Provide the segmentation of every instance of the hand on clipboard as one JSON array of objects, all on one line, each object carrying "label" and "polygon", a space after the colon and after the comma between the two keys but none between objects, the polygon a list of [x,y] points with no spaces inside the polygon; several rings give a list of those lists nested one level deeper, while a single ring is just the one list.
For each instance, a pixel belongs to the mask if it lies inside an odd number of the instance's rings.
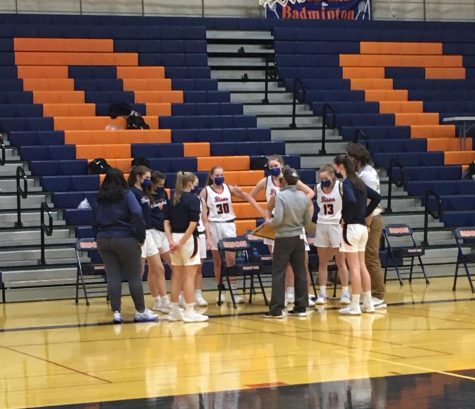
[{"label": "hand on clipboard", "polygon": [[274,240],[275,240],[275,228],[270,225],[269,221],[267,221],[263,224],[262,224],[255,229],[252,233],[254,235],[258,237]]}]

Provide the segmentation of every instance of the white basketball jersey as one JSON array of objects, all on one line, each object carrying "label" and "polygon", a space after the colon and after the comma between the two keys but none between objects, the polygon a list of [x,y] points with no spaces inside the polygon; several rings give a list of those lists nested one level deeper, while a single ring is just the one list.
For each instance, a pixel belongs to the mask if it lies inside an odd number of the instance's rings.
[{"label": "white basketball jersey", "polygon": [[202,214],[203,211],[202,206],[202,201],[200,197],[200,215],[197,227],[197,231],[200,233],[206,232],[205,231],[205,227],[203,223]]},{"label": "white basketball jersey", "polygon": [[272,176],[268,176],[266,180],[266,201],[269,202],[271,196],[276,194],[280,189],[280,187],[276,186],[273,181],[272,178]]},{"label": "white basketball jersey", "polygon": [[319,208],[318,218],[317,223],[326,224],[339,224],[342,216],[342,203],[341,186],[341,182],[337,180],[335,183],[331,192],[327,194],[323,192],[320,182],[317,186],[317,204]]},{"label": "white basketball jersey", "polygon": [[207,194],[207,198],[206,202],[209,210],[208,219],[209,221],[222,222],[231,221],[235,219],[235,215],[233,210],[231,194],[229,187],[225,184],[223,184],[223,193],[218,193],[213,190],[211,186],[206,186]]}]

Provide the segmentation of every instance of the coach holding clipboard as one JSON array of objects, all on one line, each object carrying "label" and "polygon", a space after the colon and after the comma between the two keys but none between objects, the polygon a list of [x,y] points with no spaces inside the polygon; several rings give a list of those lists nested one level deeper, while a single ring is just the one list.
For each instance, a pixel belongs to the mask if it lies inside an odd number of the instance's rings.
[{"label": "coach holding clipboard", "polygon": [[295,298],[294,309],[287,313],[291,316],[306,316],[306,308],[308,304],[308,291],[305,264],[305,246],[303,228],[310,223],[313,213],[313,206],[311,202],[303,192],[297,190],[296,185],[300,178],[295,169],[285,166],[282,173],[281,190],[276,193],[274,215],[266,224],[275,229],[275,240],[272,265],[272,295],[268,313],[264,317],[278,319],[283,317],[283,310],[285,306],[285,273],[286,267],[290,263],[294,271],[295,289]]}]

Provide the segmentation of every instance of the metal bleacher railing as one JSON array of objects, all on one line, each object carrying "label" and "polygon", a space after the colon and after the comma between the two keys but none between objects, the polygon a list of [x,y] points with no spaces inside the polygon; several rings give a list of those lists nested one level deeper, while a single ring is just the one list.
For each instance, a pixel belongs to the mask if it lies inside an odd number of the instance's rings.
[{"label": "metal bleacher railing", "polygon": [[[276,80],[277,78],[277,72],[275,64],[275,59],[274,55],[270,55],[272,56],[266,56],[265,61],[266,62],[265,69],[265,84],[264,99],[261,101],[265,104],[269,104],[268,94],[269,90],[269,81],[272,80]],[[269,65],[272,63],[274,65]]]},{"label": "metal bleacher railing", "polygon": [[[46,265],[45,246],[45,240],[46,236],[51,236],[53,233],[53,221],[51,209],[46,202],[42,202],[40,210],[41,212],[41,226],[40,224],[41,232],[41,265]],[[45,223],[45,218],[46,214],[48,217],[48,224]]]},{"label": "metal bleacher railing", "polygon": [[356,143],[361,143],[361,141],[364,141],[364,144],[367,149],[368,147],[368,137],[366,133],[362,130],[361,129],[357,129],[355,132],[353,139],[353,142]]},{"label": "metal bleacher railing", "polygon": [[6,162],[6,147],[4,139],[4,134],[0,134],[0,166],[4,166]]},{"label": "metal bleacher railing", "polygon": [[[385,209],[386,213],[392,213],[392,189],[393,183],[397,187],[403,187],[405,180],[404,168],[400,161],[396,159],[391,159],[390,164],[388,170],[388,189],[387,208]],[[394,171],[396,167],[399,169],[399,178],[397,179]]]},{"label": "metal bleacher railing", "polygon": [[305,87],[300,79],[295,78],[293,82],[292,93],[292,121],[289,127],[294,129],[297,128],[296,119],[296,108],[297,102],[304,103],[306,98],[306,91]]},{"label": "metal bleacher railing", "polygon": [[[318,154],[326,155],[326,129],[335,129],[336,125],[336,112],[330,104],[324,103],[322,111],[322,133],[321,148]],[[328,118],[332,118],[331,124],[328,124]]]},{"label": "metal bleacher railing", "polygon": [[[21,199],[26,199],[28,196],[28,180],[23,167],[18,165],[16,172],[16,186],[17,220],[15,224],[15,227],[19,228],[23,227],[22,217],[21,212],[22,214],[21,203]],[[21,186],[23,181],[23,187]]]},{"label": "metal bleacher railing", "polygon": [[[442,219],[442,202],[440,197],[438,193],[431,189],[430,189],[425,192],[424,199],[424,208],[425,206],[424,215],[424,236],[423,243],[424,247],[428,246],[429,244],[428,240],[429,218],[428,216],[431,215],[435,219]],[[430,205],[429,200],[432,196],[435,199],[437,204],[437,211],[434,211]]]}]

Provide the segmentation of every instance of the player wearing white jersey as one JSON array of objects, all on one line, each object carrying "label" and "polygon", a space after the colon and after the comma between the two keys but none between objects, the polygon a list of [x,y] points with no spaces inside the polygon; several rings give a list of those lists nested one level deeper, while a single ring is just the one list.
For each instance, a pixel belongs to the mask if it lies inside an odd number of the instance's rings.
[{"label": "player wearing white jersey", "polygon": [[[264,210],[259,207],[254,198],[241,190],[238,186],[228,185],[224,183],[224,172],[223,168],[216,166],[211,169],[208,175],[206,186],[200,194],[204,204],[203,214],[205,222],[208,226],[209,235],[208,240],[208,246],[212,252],[214,264],[215,277],[219,287],[221,287],[221,298],[220,302],[225,302],[225,294],[221,279],[221,261],[217,245],[221,239],[236,237],[236,231],[235,216],[233,208],[232,199],[233,194],[247,201],[264,217],[266,216]],[[231,252],[226,252],[226,262],[229,267],[235,264],[235,253]],[[241,303],[245,300],[238,294],[234,283],[232,289],[236,302]]]},{"label": "player wearing white jersey", "polygon": [[[267,206],[266,213],[266,219],[270,219],[272,215],[272,211],[274,207],[276,193],[280,190],[281,186],[280,180],[282,176],[282,170],[284,166],[284,159],[279,155],[273,155],[268,158],[268,162],[267,166],[269,175],[261,179],[253,189],[250,194],[254,199],[263,190],[265,190]],[[286,298],[287,302],[292,303],[294,302],[294,286],[293,288],[294,279],[292,270],[289,264],[286,273]],[[310,200],[313,198],[314,194],[313,190],[299,180],[296,186],[297,190],[304,192]],[[310,249],[306,241],[306,246],[305,265],[308,278],[310,274],[308,268],[308,252]],[[264,239],[264,243],[268,245],[271,253],[272,253],[273,240],[268,239]],[[309,299],[309,305],[313,307],[313,301]]]},{"label": "player wearing white jersey", "polygon": [[320,183],[315,187],[316,195],[316,201],[319,209],[317,223],[316,235],[314,244],[317,248],[319,259],[318,277],[320,286],[316,304],[321,305],[326,303],[327,297],[326,286],[328,278],[328,263],[334,256],[338,269],[342,286],[342,293],[340,301],[343,305],[351,302],[348,287],[348,269],[346,265],[345,255],[339,251],[342,234],[342,229],[340,223],[342,215],[342,187],[341,182],[337,180],[334,168],[330,165],[325,165],[320,169],[319,173]]}]

